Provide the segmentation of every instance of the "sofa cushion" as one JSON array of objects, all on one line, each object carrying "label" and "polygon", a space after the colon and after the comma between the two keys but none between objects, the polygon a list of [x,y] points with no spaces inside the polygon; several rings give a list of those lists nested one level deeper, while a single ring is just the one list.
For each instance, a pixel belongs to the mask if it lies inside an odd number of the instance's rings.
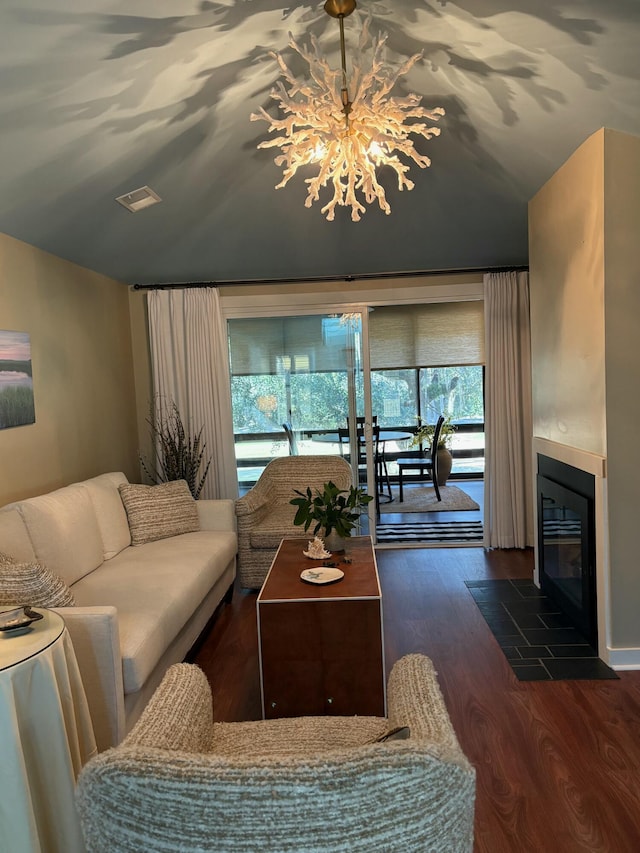
[{"label": "sofa cushion", "polygon": [[196,503],[185,480],[177,480],[153,486],[132,484],[121,484],[119,489],[126,512],[131,535],[131,545],[138,545],[199,530],[199,520]]},{"label": "sofa cushion", "polygon": [[25,522],[15,503],[0,510],[0,551],[4,552],[19,560],[30,561],[35,559],[35,554]]},{"label": "sofa cushion", "polygon": [[77,483],[37,497],[20,502],[19,509],[26,524],[37,559],[61,577],[69,585],[93,570],[103,562],[103,543],[96,515],[88,492],[82,484]]},{"label": "sofa cushion", "polygon": [[32,606],[51,607],[71,606],[75,604],[75,599],[69,588],[61,578],[36,561],[22,562],[0,552],[0,606],[28,604]]},{"label": "sofa cushion", "polygon": [[89,493],[97,518],[103,544],[103,559],[108,560],[131,544],[131,537],[126,513],[118,489],[119,485],[128,483],[126,476],[120,472],[111,472],[87,480],[82,483]]},{"label": "sofa cushion", "polygon": [[243,722],[214,722],[211,752],[218,756],[232,759],[243,758],[253,760],[259,757],[283,759],[287,757],[304,756],[308,758],[337,750],[351,749],[373,743],[381,739],[388,730],[388,722],[386,718],[367,716],[309,716],[294,718],[282,718]]},{"label": "sofa cushion", "polygon": [[236,555],[237,541],[235,533],[224,531],[199,531],[126,549],[77,582],[72,588],[78,606],[109,605],[117,608],[125,694],[136,692],[142,687],[164,653]]}]

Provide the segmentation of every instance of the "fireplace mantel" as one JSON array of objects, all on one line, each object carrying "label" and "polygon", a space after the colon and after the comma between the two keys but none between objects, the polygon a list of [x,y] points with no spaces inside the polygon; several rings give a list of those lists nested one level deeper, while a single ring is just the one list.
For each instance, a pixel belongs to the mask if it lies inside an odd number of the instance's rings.
[{"label": "fireplace mantel", "polygon": [[606,458],[584,450],[539,437],[533,437],[533,444],[534,458],[539,453],[570,465],[600,478],[606,478]]}]

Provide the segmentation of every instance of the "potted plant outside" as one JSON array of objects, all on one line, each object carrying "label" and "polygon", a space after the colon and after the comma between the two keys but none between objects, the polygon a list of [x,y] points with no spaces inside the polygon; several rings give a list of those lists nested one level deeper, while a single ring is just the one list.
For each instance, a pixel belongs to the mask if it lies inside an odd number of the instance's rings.
[{"label": "potted plant outside", "polygon": [[373,498],[362,489],[352,486],[347,490],[341,490],[330,480],[322,486],[322,491],[316,489],[314,493],[308,486],[305,493],[296,489],[292,490],[299,496],[289,502],[297,508],[293,524],[303,526],[306,532],[314,522],[313,534],[317,535],[321,530],[327,550],[335,551],[344,550],[344,539],[349,538],[360,516]]},{"label": "potted plant outside", "polygon": [[[438,485],[442,486],[446,485],[452,466],[452,455],[450,449],[452,438],[456,430],[456,426],[452,421],[451,415],[446,414],[442,425],[438,442],[437,455]],[[416,446],[424,443],[428,447],[426,452],[430,452],[435,430],[435,424],[423,423],[419,418],[419,426],[411,442],[411,446]]]}]

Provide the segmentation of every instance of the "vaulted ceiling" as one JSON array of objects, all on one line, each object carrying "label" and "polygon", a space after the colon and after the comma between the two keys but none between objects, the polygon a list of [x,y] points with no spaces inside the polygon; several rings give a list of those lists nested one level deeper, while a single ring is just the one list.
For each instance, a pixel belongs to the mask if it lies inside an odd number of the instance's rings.
[{"label": "vaulted ceiling", "polygon": [[[282,171],[273,164],[274,152],[255,147],[267,137],[268,125],[248,119],[257,108],[275,109],[269,94],[279,75],[269,50],[281,50],[289,61],[288,32],[302,43],[313,33],[336,66],[339,28],[320,2],[289,3],[279,0],[82,0],[5,0],[0,6],[0,231],[119,280],[136,283],[293,278],[519,265],[527,263],[527,201],[588,136],[603,126],[640,135],[640,1],[629,0],[358,0],[358,11],[345,21],[348,62],[366,13],[372,15],[372,29],[388,33],[387,58],[393,66],[420,50],[423,56],[393,94],[419,93],[424,107],[444,106],[440,137],[416,146],[433,160],[430,169],[411,168],[415,189],[399,193],[390,174],[381,175],[392,210],[388,217],[373,204],[356,224],[345,207],[328,223],[317,204],[305,209],[306,185],[300,175],[276,192]],[[132,215],[114,197],[147,184],[163,198],[162,203]]]}]

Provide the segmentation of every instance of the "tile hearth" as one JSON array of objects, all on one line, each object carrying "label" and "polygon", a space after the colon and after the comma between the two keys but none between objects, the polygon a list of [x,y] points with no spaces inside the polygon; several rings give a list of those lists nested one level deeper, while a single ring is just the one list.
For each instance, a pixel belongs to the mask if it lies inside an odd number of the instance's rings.
[{"label": "tile hearth", "polygon": [[576,679],[618,679],[614,671],[599,659],[595,651],[577,630],[555,602],[547,596],[529,579],[464,581],[480,611],[519,680],[530,681]]}]

